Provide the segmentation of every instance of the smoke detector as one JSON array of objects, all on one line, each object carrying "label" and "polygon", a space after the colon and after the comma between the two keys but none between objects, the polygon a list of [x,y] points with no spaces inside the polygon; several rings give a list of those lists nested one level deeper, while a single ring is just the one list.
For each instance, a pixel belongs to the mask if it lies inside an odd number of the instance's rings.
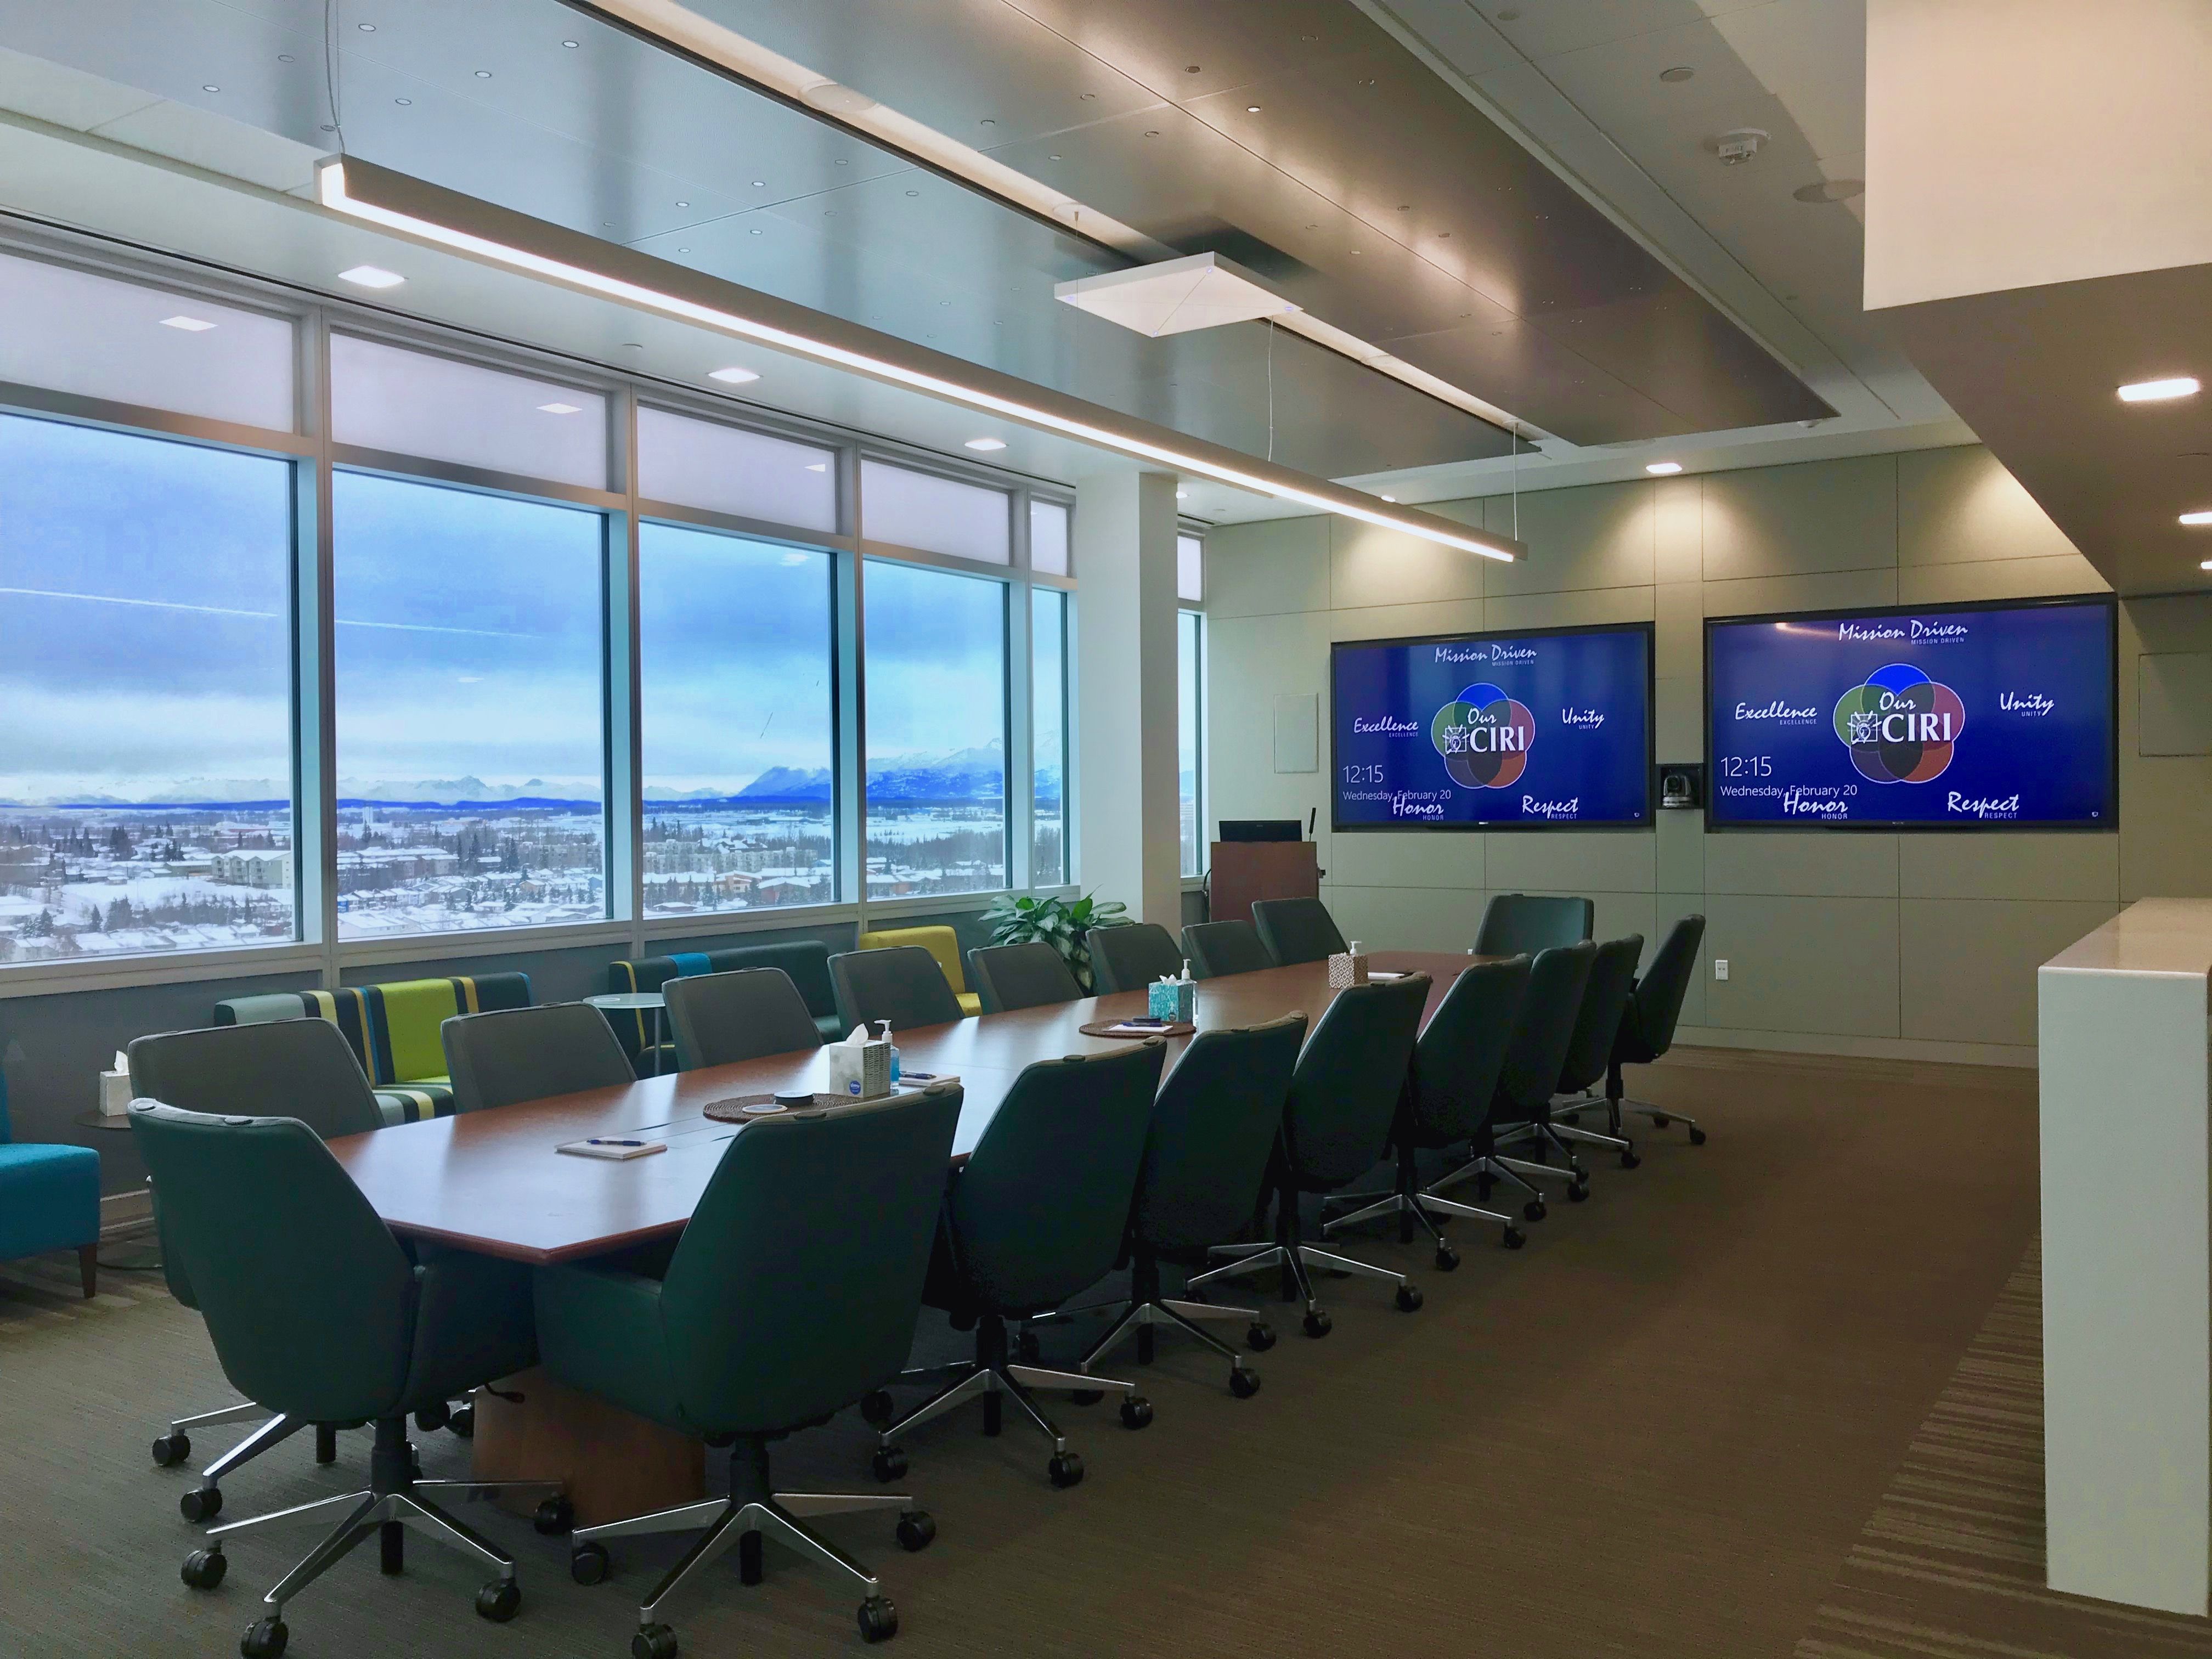
[{"label": "smoke detector", "polygon": [[1771,136],[1763,129],[1742,128],[1723,133],[1711,142],[1713,149],[1723,166],[1738,166],[1752,161]]}]

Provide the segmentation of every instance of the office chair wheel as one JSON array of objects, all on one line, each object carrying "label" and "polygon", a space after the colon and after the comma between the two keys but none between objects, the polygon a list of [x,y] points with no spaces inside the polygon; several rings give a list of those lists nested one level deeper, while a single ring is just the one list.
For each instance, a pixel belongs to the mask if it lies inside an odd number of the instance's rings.
[{"label": "office chair wheel", "polygon": [[1437,1245],[1434,1255],[1435,1265],[1439,1271],[1449,1272],[1455,1270],[1461,1263],[1461,1256],[1456,1249],[1447,1242],[1439,1240]]},{"label": "office chair wheel", "polygon": [[1405,1282],[1397,1287],[1395,1298],[1397,1308],[1401,1311],[1409,1313],[1419,1310],[1424,1304],[1423,1295],[1418,1285]]},{"label": "office chair wheel", "polygon": [[227,1559],[221,1549],[201,1549],[191,1552],[185,1558],[180,1572],[181,1580],[187,1587],[202,1590],[212,1590],[222,1583],[227,1571]]},{"label": "office chair wheel", "polygon": [[871,1466],[874,1479],[885,1484],[902,1479],[908,1472],[908,1458],[902,1449],[895,1446],[878,1448],[872,1455]]},{"label": "office chair wheel", "polygon": [[242,1659],[277,1659],[284,1652],[289,1638],[289,1630],[283,1620],[272,1617],[261,1619],[250,1626],[240,1639],[240,1650]]},{"label": "office chair wheel", "polygon": [[1547,1204],[1540,1197],[1530,1199],[1523,1206],[1524,1218],[1534,1223],[1544,1220],[1548,1214]]},{"label": "office chair wheel", "polygon": [[864,1421],[872,1427],[879,1429],[888,1426],[896,1416],[895,1402],[887,1390],[875,1389],[863,1395],[860,1402],[860,1409]]},{"label": "office chair wheel", "polygon": [[418,1480],[423,1478],[423,1473],[420,1449],[410,1443],[409,1449],[410,1468],[412,1478]]},{"label": "office chair wheel", "polygon": [[1246,1334],[1247,1346],[1256,1352],[1265,1352],[1274,1346],[1278,1339],[1271,1326],[1263,1322],[1255,1321],[1248,1328]]},{"label": "office chair wheel", "polygon": [[926,1510],[912,1510],[902,1512],[896,1526],[896,1538],[902,1547],[910,1553],[918,1552],[928,1547],[937,1536],[937,1527],[933,1517]]},{"label": "office chair wheel", "polygon": [[1230,1390],[1234,1396],[1240,1399],[1249,1399],[1258,1393],[1261,1385],[1258,1373],[1240,1366],[1232,1369],[1229,1382]]},{"label": "office chair wheel", "polygon": [[1567,1190],[1567,1195],[1571,1202],[1581,1203],[1586,1200],[1589,1194],[1589,1189],[1586,1180],[1579,1180],[1571,1184]]},{"label": "office chair wheel", "polygon": [[501,1577],[487,1583],[478,1590],[474,1601],[475,1609],[480,1617],[495,1623],[505,1623],[515,1617],[522,1605],[522,1591],[518,1580]]},{"label": "office chair wheel", "polygon": [[1620,1167],[1626,1170],[1633,1170],[1640,1164],[1641,1158],[1632,1148],[1625,1150],[1620,1153]]},{"label": "office chair wheel", "polygon": [[569,1566],[572,1580],[580,1585],[594,1585],[605,1581],[611,1571],[611,1556],[607,1547],[593,1540],[572,1547]]},{"label": "office chair wheel", "polygon": [[631,1647],[632,1659],[677,1659],[680,1649],[675,1632],[666,1624],[653,1624],[642,1626],[634,1634]]},{"label": "office chair wheel", "polygon": [[1702,1128],[1693,1126],[1689,1129],[1688,1137],[1690,1143],[1694,1146],[1701,1146],[1706,1143],[1707,1134]]},{"label": "office chair wheel", "polygon": [[1317,1340],[1327,1336],[1333,1328],[1333,1319],[1325,1310],[1313,1310],[1304,1315],[1302,1322],[1304,1332],[1310,1338]]},{"label": "office chair wheel", "polygon": [[857,1616],[858,1626],[864,1641],[872,1644],[887,1640],[897,1634],[898,1619],[895,1606],[885,1597],[877,1595],[867,1598],[860,1605]]},{"label": "office chair wheel", "polygon": [[1670,1126],[1671,1119],[1668,1116],[1654,1114],[1650,1120],[1656,1127],[1663,1128]]},{"label": "office chair wheel", "polygon": [[158,1436],[151,1443],[151,1458],[158,1467],[173,1467],[185,1462],[191,1455],[191,1444],[188,1435],[179,1432]]},{"label": "office chair wheel", "polygon": [[1080,1407],[1086,1407],[1097,1404],[1104,1398],[1104,1390],[1084,1389],[1070,1391],[1067,1396],[1071,1404]]},{"label": "office chair wheel", "polygon": [[1080,1483],[1085,1477],[1085,1466],[1080,1455],[1070,1450],[1054,1453],[1048,1463],[1048,1480],[1054,1487],[1064,1489],[1072,1487]]},{"label": "office chair wheel", "polygon": [[222,1498],[219,1488],[204,1487],[192,1489],[181,1495],[179,1501],[179,1511],[184,1520],[194,1525],[211,1519],[219,1514],[222,1506]]},{"label": "office chair wheel", "polygon": [[475,1406],[471,1403],[455,1407],[450,1412],[446,1426],[452,1434],[465,1439],[472,1439],[475,1425]]},{"label": "office chair wheel", "polygon": [[1133,1431],[1147,1428],[1153,1420],[1154,1409],[1151,1402],[1143,1396],[1132,1395],[1124,1398],[1120,1408],[1120,1418],[1125,1428]]},{"label": "office chair wheel", "polygon": [[534,1528],[539,1534],[550,1536],[572,1531],[576,1522],[574,1503],[563,1494],[543,1499],[537,1506],[532,1517]]},{"label": "office chair wheel", "polygon": [[414,1414],[416,1427],[422,1432],[433,1432],[447,1426],[450,1421],[451,1413],[447,1402],[441,1401],[433,1405],[418,1409]]},{"label": "office chair wheel", "polygon": [[1012,1345],[1016,1358],[1022,1363],[1034,1364],[1038,1363],[1042,1357],[1041,1345],[1035,1333],[1027,1329],[1018,1331]]},{"label": "office chair wheel", "polygon": [[1509,1223],[1504,1227],[1501,1243],[1506,1249],[1518,1250],[1525,1245],[1527,1236],[1519,1229]]}]

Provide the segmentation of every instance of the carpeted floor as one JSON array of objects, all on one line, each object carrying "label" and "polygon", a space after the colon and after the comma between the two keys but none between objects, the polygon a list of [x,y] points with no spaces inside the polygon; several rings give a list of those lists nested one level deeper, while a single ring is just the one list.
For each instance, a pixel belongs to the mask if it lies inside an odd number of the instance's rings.
[{"label": "carpeted floor", "polygon": [[[1355,1247],[1419,1274],[1427,1307],[1402,1316],[1374,1284],[1334,1282],[1334,1334],[1309,1342],[1285,1316],[1256,1399],[1231,1399],[1218,1364],[1168,1343],[1148,1384],[1158,1419],[1130,1434],[1103,1408],[1061,1408],[1091,1474],[1070,1492],[1046,1485],[1043,1443],[1018,1428],[986,1440],[972,1411],[913,1437],[911,1486],[939,1521],[936,1547],[908,1557],[880,1516],[826,1523],[882,1575],[903,1620],[896,1651],[927,1656],[1344,1656],[1437,1650],[1541,1659],[1962,1654],[2102,1659],[2124,1650],[2212,1651],[2199,1620],[2111,1624],[2098,1645],[2075,1610],[1965,1589],[1977,1571],[2035,1589],[2031,1291],[2015,1274],[2037,1227],[2033,1074],[1702,1052],[1653,1069],[1644,1092],[1702,1116],[1711,1144],[1653,1131],[1638,1171],[1598,1162],[1589,1204],[1556,1202],[1523,1252],[1502,1252],[1486,1230],[1460,1229],[1466,1265],[1447,1276],[1390,1237]],[[106,1275],[112,1297],[82,1311],[35,1262],[0,1280],[0,1468],[9,1510],[0,1559],[0,1650],[42,1655],[228,1656],[263,1589],[310,1544],[313,1529],[283,1525],[236,1541],[227,1584],[205,1595],[182,1588],[175,1569],[192,1535],[173,1509],[188,1475],[151,1468],[144,1443],[167,1414],[228,1399],[197,1321],[138,1276]],[[365,1553],[337,1568],[291,1608],[292,1652],[303,1656],[599,1656],[625,1652],[635,1600],[684,1540],[630,1543],[606,1586],[573,1586],[562,1549],[507,1516],[471,1512],[519,1557],[527,1601],[514,1625],[489,1626],[468,1610],[475,1569],[417,1543],[405,1578],[386,1581]],[[731,1569],[674,1610],[687,1655],[856,1653],[851,1593],[771,1549],[768,1583],[747,1590]],[[296,1441],[230,1481],[226,1520],[344,1490],[362,1470],[366,1435],[346,1435],[337,1466],[318,1470]],[[863,1486],[867,1437],[850,1416],[781,1449],[778,1486],[803,1490]],[[1944,1459],[1965,1442],[1994,1460],[1973,1496],[2008,1518],[1983,1552],[1921,1532],[1935,1504],[1954,1535],[1973,1528]],[[465,1473],[466,1448],[444,1434],[422,1437],[426,1474]],[[951,1357],[951,1334],[928,1326],[922,1356]]]}]

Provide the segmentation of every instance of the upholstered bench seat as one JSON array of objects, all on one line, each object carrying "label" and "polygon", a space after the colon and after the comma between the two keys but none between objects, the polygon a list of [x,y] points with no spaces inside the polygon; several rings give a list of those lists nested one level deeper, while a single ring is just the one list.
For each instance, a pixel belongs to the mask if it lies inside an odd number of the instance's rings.
[{"label": "upholstered bench seat", "polygon": [[[780,969],[793,980],[825,1042],[842,1036],[829,968],[830,947],[817,940],[796,941],[702,952],[678,952],[637,960],[619,959],[608,965],[608,991],[617,994],[658,991],[671,979],[767,967]],[[657,1069],[650,1044],[655,1024],[651,1012],[627,1012],[610,1014],[611,1023],[641,1076]],[[674,1071],[678,1061],[664,1023],[657,1070]]]}]

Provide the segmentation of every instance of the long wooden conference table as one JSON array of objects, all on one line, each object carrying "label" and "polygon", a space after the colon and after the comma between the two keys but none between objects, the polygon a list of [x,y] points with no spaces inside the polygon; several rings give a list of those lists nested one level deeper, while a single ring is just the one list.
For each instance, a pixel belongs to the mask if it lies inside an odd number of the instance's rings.
[{"label": "long wooden conference table", "polygon": [[[529,1264],[544,1264],[599,1255],[677,1236],[690,1218],[729,1141],[744,1127],[704,1116],[708,1105],[736,1097],[828,1086],[828,1060],[817,1048],[391,1127],[331,1141],[330,1148],[387,1224],[400,1234]],[[690,1501],[704,1493],[702,1446],[532,1372],[477,1397],[474,1462],[479,1480],[565,1478],[582,1523]],[[963,1019],[956,1024],[894,1032],[906,1071],[957,1075],[965,1094],[952,1152],[957,1164],[976,1146],[1021,1070],[1037,1060],[1126,1048],[1128,1039],[1086,1036],[1080,1026],[1146,1014],[1147,997],[1139,991]],[[1198,986],[1195,1024],[1199,1030],[1255,1024],[1301,1010],[1316,1023],[1335,995],[1322,962],[1206,980]],[[1431,975],[1426,1022],[1458,972],[1493,957],[1403,951],[1371,953],[1373,970]],[[556,1155],[556,1146],[589,1136],[635,1136],[666,1142],[667,1152],[623,1163]],[[1190,1039],[1170,1038],[1170,1067]]]}]

